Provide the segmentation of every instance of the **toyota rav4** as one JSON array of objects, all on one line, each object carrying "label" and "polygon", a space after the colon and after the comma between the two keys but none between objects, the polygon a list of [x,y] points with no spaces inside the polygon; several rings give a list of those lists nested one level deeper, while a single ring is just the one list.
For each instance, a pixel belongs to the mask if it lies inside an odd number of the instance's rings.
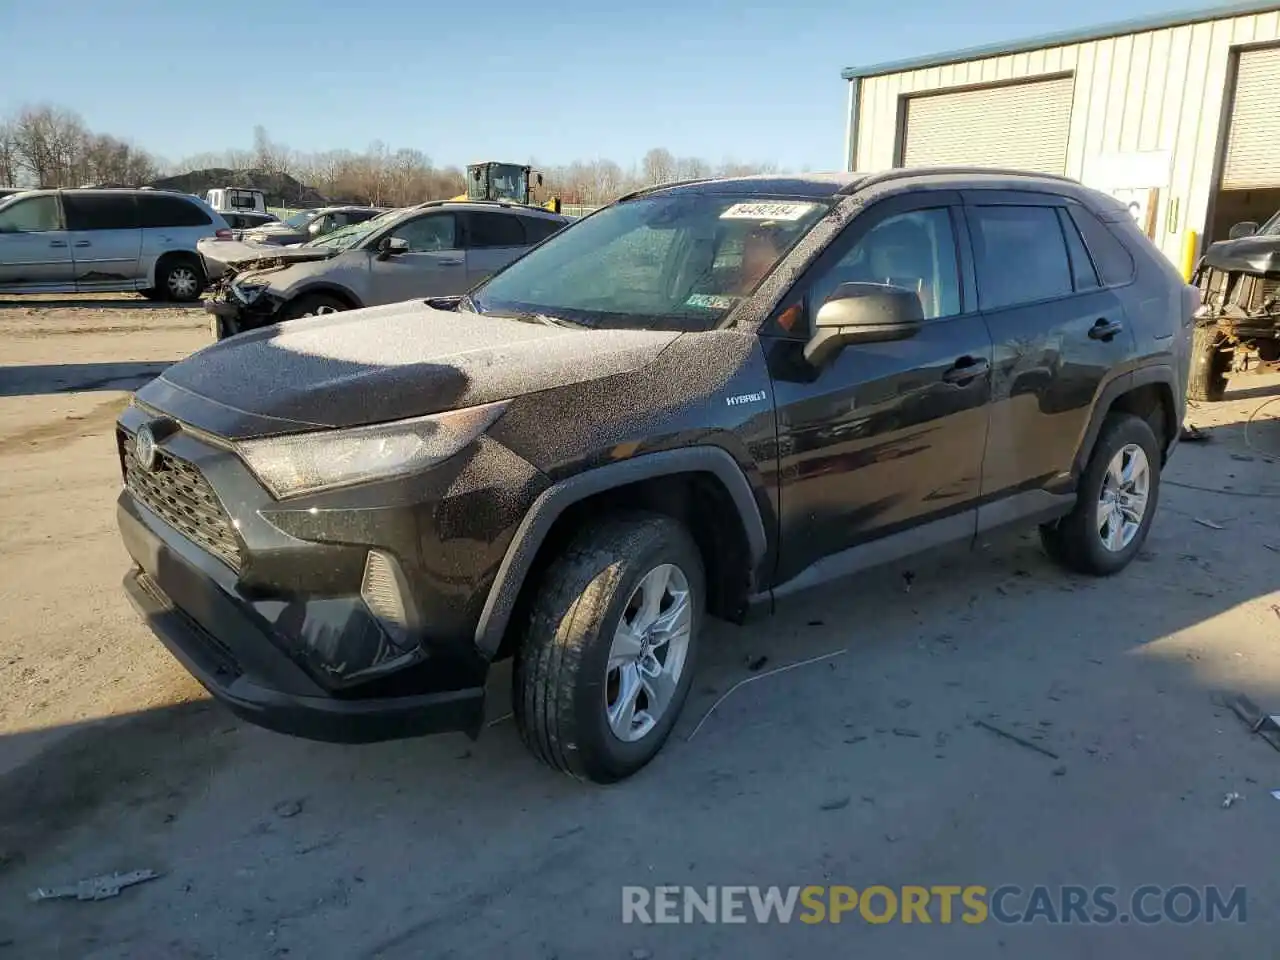
[{"label": "toyota rav4", "polygon": [[669,184],[631,194],[570,226],[459,298],[401,303],[272,325],[202,349],[139,391],[119,420],[119,527],[134,564],[124,584],[156,635],[215,696],[248,721],[309,738],[360,742],[451,730],[480,733],[490,664],[513,656],[514,720],[531,751],[555,768],[596,782],[623,779],[651,761],[673,728],[688,693],[708,615],[736,622],[798,590],[1009,524],[1038,524],[1047,553],[1077,572],[1114,575],[1140,550],[1156,512],[1162,468],[1178,440],[1196,295],[1114,200],[1067,179],[992,170],[929,169],[880,173],[722,179]]}]

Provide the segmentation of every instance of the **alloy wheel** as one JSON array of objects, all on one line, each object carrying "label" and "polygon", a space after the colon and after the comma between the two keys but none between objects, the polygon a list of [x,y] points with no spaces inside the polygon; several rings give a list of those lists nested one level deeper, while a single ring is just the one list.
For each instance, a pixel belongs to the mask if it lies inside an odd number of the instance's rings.
[{"label": "alloy wheel", "polygon": [[1141,445],[1130,443],[1118,450],[1108,464],[1099,496],[1096,515],[1098,533],[1104,547],[1111,552],[1120,552],[1130,545],[1140,529],[1146,513],[1149,498],[1151,474],[1149,461]]}]

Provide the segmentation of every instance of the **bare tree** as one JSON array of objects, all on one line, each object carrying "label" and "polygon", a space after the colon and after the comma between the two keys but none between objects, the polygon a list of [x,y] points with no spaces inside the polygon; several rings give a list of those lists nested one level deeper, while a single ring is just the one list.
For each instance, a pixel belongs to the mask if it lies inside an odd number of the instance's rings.
[{"label": "bare tree", "polygon": [[16,136],[13,123],[8,122],[0,123],[0,185],[11,187],[18,186],[20,166],[16,142]]}]

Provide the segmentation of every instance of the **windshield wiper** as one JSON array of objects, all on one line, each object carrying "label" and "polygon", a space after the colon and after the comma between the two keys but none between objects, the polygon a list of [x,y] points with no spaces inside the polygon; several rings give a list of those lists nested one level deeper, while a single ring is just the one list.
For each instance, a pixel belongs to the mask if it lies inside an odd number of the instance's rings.
[{"label": "windshield wiper", "polygon": [[572,328],[580,328],[582,325],[566,319],[547,314],[535,312],[527,312],[516,315],[512,318],[525,322],[541,323],[547,325]]}]

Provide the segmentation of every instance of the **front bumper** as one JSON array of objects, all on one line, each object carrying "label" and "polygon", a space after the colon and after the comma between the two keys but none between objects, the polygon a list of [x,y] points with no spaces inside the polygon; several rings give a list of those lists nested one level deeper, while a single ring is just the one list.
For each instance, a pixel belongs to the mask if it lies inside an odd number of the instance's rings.
[{"label": "front bumper", "polygon": [[280,305],[275,299],[262,296],[252,304],[241,304],[232,299],[211,299],[204,301],[204,309],[210,316],[211,331],[215,340],[220,340],[251,329],[255,329],[277,322],[276,314]]},{"label": "front bumper", "polygon": [[125,576],[124,585],[130,601],[177,660],[217,699],[238,716],[258,726],[307,739],[348,743],[365,743],[457,730],[476,738],[484,720],[484,687],[426,695],[346,700],[327,695],[317,686],[305,693],[280,689],[286,682],[306,687],[306,679],[234,605],[221,598],[196,573],[159,547],[169,582],[180,581],[185,603],[212,623],[211,630],[174,602],[143,569],[136,567]]},{"label": "front bumper", "polygon": [[[496,443],[481,437],[474,448],[427,474],[280,502],[272,499],[233,452],[195,431],[133,404],[122,414],[119,426],[122,462],[128,480],[117,501],[117,523],[135,568],[125,577],[125,589],[155,634],[214,696],[247,720],[269,728],[314,739],[363,742],[455,730],[475,736],[482,725],[489,660],[475,648],[475,628],[493,576],[518,523],[520,506],[546,485],[540,474]],[[423,624],[406,637],[389,633],[361,598],[367,555],[375,549],[397,561]],[[135,474],[133,439],[144,422],[156,432],[161,467]],[[507,485],[523,475],[528,494]]]}]

